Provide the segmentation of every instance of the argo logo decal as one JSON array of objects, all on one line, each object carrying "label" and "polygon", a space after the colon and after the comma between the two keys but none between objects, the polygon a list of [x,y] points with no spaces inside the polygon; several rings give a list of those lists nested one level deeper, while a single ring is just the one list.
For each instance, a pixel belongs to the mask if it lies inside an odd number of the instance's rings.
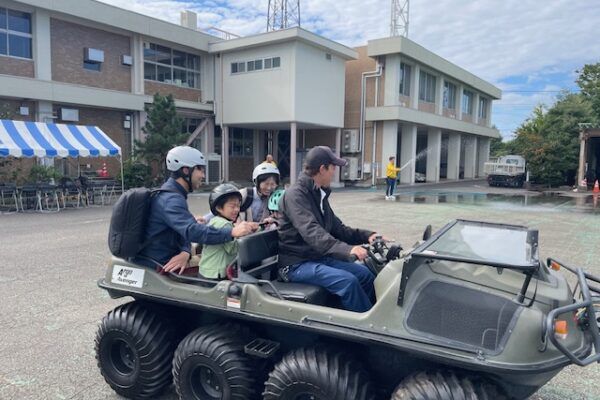
[{"label": "argo logo decal", "polygon": [[118,265],[114,265],[113,269],[112,278],[112,283],[114,283],[133,287],[142,288],[144,279],[145,270],[141,269]]}]

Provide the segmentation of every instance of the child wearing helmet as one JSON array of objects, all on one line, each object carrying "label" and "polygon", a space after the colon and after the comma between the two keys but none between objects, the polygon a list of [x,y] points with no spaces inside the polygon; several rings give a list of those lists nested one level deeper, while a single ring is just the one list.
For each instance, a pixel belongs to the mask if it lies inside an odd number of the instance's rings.
[{"label": "child wearing helmet", "polygon": [[[221,184],[213,189],[209,197],[209,206],[214,217],[208,222],[208,226],[221,229],[226,227],[232,228],[239,215],[242,197],[237,187],[231,184]],[[237,239],[233,241],[221,244],[209,245],[204,245],[199,266],[199,273],[203,278],[212,279],[222,279],[226,277],[226,267],[232,263],[236,256],[238,251],[238,246]]]},{"label": "child wearing helmet", "polygon": [[278,189],[273,192],[269,198],[267,208],[268,208],[269,216],[262,222],[268,226],[264,230],[274,230],[278,228],[279,221],[281,214],[279,211],[279,204],[286,190]]}]

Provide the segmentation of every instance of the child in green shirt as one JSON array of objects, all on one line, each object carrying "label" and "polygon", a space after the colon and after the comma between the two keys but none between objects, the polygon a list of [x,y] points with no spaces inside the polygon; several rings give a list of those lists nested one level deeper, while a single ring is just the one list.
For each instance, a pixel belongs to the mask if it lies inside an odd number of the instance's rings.
[{"label": "child in green shirt", "polygon": [[[209,197],[209,203],[211,211],[214,216],[207,224],[216,228],[233,227],[233,223],[237,220],[240,210],[242,196],[238,189],[233,185],[229,184],[221,184],[213,189]],[[236,256],[238,251],[238,244],[236,239],[226,243],[215,245],[204,245],[199,266],[199,273],[203,278],[214,279],[222,279],[226,278],[226,267],[232,263]]]}]

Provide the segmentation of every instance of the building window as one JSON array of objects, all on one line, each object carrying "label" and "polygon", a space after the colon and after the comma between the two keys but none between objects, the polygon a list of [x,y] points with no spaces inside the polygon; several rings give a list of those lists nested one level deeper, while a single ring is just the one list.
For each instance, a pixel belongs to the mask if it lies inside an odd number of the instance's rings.
[{"label": "building window", "polygon": [[480,97],[479,100],[479,104],[478,117],[481,119],[487,119],[487,115],[488,99],[486,98]]},{"label": "building window", "polygon": [[419,100],[431,103],[435,103],[435,94],[436,78],[435,76],[421,70],[419,78]]},{"label": "building window", "polygon": [[253,144],[254,134],[252,129],[232,128],[230,136],[229,155],[237,157],[253,157]]},{"label": "building window", "polygon": [[200,56],[187,53],[152,43],[144,43],[144,79],[154,81],[185,87],[200,89]]},{"label": "building window", "polygon": [[466,90],[463,92],[462,103],[462,113],[465,114],[472,115],[473,105],[473,99],[474,95],[473,92],[471,92]]},{"label": "building window", "polygon": [[455,109],[456,103],[456,92],[457,88],[456,85],[446,81],[445,83],[444,81],[443,102],[443,107],[449,109]]},{"label": "building window", "polygon": [[265,69],[271,69],[280,67],[280,57],[272,57],[268,58],[263,58],[249,61],[245,62],[241,61],[231,62],[231,74],[235,74],[240,73],[257,71]]},{"label": "building window", "polygon": [[[182,122],[182,132],[186,133],[190,135],[199,127],[201,123],[201,119],[195,118],[184,118]],[[193,140],[192,147],[193,147],[203,152],[203,135],[199,135]]]},{"label": "building window", "polygon": [[32,37],[31,14],[19,11],[4,8],[0,8],[0,54],[15,57],[32,59]]},{"label": "building window", "polygon": [[84,69],[86,69],[92,71],[100,72],[101,70],[101,63],[90,62],[84,61],[83,64]]},{"label": "building window", "polygon": [[411,70],[411,66],[401,62],[400,67],[400,80],[399,91],[400,95],[406,96],[410,96],[410,88]]},{"label": "building window", "polygon": [[233,62],[235,63],[231,63],[231,72],[232,74],[245,72],[245,63],[243,62]]}]

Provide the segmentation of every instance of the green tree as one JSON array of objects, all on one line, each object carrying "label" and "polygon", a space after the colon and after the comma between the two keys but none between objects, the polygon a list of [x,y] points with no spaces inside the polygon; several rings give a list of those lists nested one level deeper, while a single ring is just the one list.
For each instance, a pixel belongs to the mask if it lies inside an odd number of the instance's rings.
[{"label": "green tree", "polygon": [[580,74],[576,82],[581,89],[581,94],[591,101],[591,104],[594,112],[593,121],[581,121],[584,122],[593,122],[597,123],[600,122],[600,63],[594,64],[586,64],[581,71],[575,71]]},{"label": "green tree", "polygon": [[145,110],[147,114],[147,119],[145,125],[142,129],[146,135],[145,142],[135,141],[135,154],[149,163],[156,162],[159,167],[159,178],[167,178],[167,173],[166,166],[164,161],[168,152],[172,147],[184,144],[189,135],[182,130],[183,122],[177,115],[175,104],[172,95],[164,96],[156,93],[153,99],[153,103],[145,105]]},{"label": "green tree", "polygon": [[514,153],[522,155],[527,161],[529,170],[536,181],[553,186],[573,183],[578,162],[579,152],[579,123],[589,121],[593,113],[590,101],[584,96],[580,94],[562,93],[555,104],[545,114],[542,106],[536,107],[529,118],[517,129],[516,137],[512,142]]}]

